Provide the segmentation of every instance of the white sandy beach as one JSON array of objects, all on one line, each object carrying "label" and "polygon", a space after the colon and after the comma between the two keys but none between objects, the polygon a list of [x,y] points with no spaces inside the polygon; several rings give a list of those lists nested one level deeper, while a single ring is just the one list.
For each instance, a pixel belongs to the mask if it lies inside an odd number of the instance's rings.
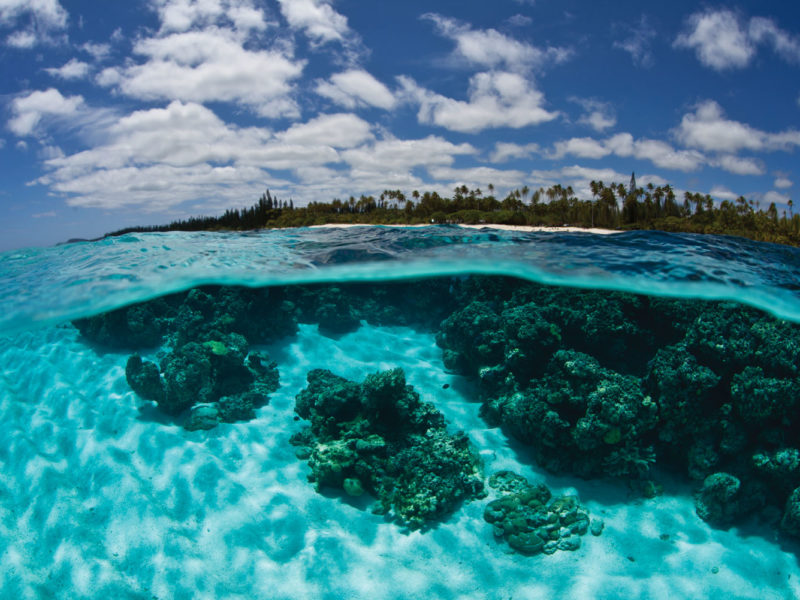
[{"label": "white sandy beach", "polygon": [[[509,231],[530,232],[551,232],[555,233],[564,232],[578,232],[605,235],[621,233],[623,231],[598,228],[586,228],[566,226],[560,227],[532,226],[509,225],[497,224],[459,224],[456,226],[471,229],[481,229],[485,228]],[[329,224],[311,226],[314,228],[340,228],[363,227],[372,227],[379,226],[386,227],[415,228],[430,227],[434,225],[426,224],[366,224],[343,223],[333,223]]]},{"label": "white sandy beach", "polygon": [[[696,516],[687,485],[667,483],[664,495],[652,500],[636,499],[623,486],[549,475],[532,466],[526,451],[481,421],[468,382],[445,371],[432,336],[403,328],[365,326],[336,340],[319,335],[316,326],[301,326],[299,336],[267,348],[279,365],[282,387],[251,422],[220,426],[209,432],[187,432],[131,393],[123,376],[127,354],[87,350],[70,325],[24,333],[0,346],[0,567],[0,598],[12,600],[49,598],[246,599],[552,599],[687,599],[708,598],[778,600],[800,597],[797,546],[783,547],[750,531],[711,529]],[[293,419],[294,398],[311,368],[323,367],[359,382],[369,372],[401,365],[424,400],[433,401],[455,428],[465,429],[482,456],[488,472],[509,468],[551,487],[554,493],[576,492],[593,516],[604,518],[607,527],[600,537],[584,536],[580,550],[526,558],[509,552],[506,544],[497,542],[481,516],[486,500],[469,503],[432,531],[410,533],[364,510],[370,500],[317,494],[306,480],[307,466],[296,458],[288,437],[303,425]]]}]

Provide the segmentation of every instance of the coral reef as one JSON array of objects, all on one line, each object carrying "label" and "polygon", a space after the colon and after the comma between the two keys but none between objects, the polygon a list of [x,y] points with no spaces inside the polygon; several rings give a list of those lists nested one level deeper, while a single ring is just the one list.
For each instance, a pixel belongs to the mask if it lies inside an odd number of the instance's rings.
[{"label": "coral reef", "polygon": [[[317,323],[323,335],[343,335],[366,322],[433,329],[446,367],[475,380],[484,418],[530,448],[533,458],[549,470],[588,477],[607,476],[632,480],[653,491],[658,485],[648,481],[653,464],[684,474],[698,483],[697,514],[723,528],[749,515],[784,511],[782,530],[795,535],[796,501],[789,502],[800,481],[800,327],[738,304],[648,297],[624,293],[545,286],[508,278],[471,276],[396,283],[309,285],[255,289],[207,286],[74,322],[84,338],[97,346],[134,351],[162,347],[158,366],[134,354],[128,361],[125,375],[133,391],[173,415],[192,411],[186,426],[204,427],[216,421],[247,420],[277,385],[277,373],[268,358],[250,351],[250,345],[273,342],[294,334],[299,323]],[[313,440],[326,440],[323,448],[309,441],[311,469],[319,485],[332,485],[355,495],[370,492],[415,522],[426,519],[402,504],[411,491],[402,488],[404,464],[414,471],[431,468],[421,453],[406,455],[382,423],[390,421],[420,448],[427,444],[440,453],[443,466],[461,450],[442,436],[443,417],[421,402],[411,409],[402,376],[383,374],[359,384],[330,378],[332,388],[299,395],[297,413],[312,421]],[[378,463],[396,478],[390,490],[375,475]],[[412,429],[414,418],[428,427],[423,430]]]},{"label": "coral reef", "polygon": [[[553,499],[550,490],[543,484],[530,484],[525,478],[508,471],[500,471],[491,476],[488,484],[502,495],[489,503],[484,510],[484,519],[493,526],[494,535],[505,540],[513,550],[525,555],[551,554],[558,550],[575,551],[581,546],[581,538],[590,528],[589,512],[582,507],[575,496],[561,496]],[[600,535],[603,528],[602,521],[595,521],[592,525],[592,535]]]},{"label": "coral reef", "polygon": [[352,496],[367,492],[379,499],[373,511],[392,514],[396,519],[410,528],[419,528],[452,512],[460,502],[484,496],[481,463],[463,432],[447,433],[443,416],[430,404],[422,401],[416,391],[406,383],[404,372],[400,368],[368,375],[361,384],[349,381],[326,370],[313,370],[307,375],[308,386],[297,395],[295,410],[298,416],[309,421],[310,425],[292,438],[292,443],[300,447],[298,455],[307,458],[311,471],[309,478],[318,491],[326,487],[337,488]]},{"label": "coral reef", "polygon": [[[551,471],[644,480],[652,464],[683,472],[703,484],[696,496],[699,516],[719,526],[727,526],[746,516],[780,508],[791,516],[789,496],[800,484],[798,457],[800,445],[800,327],[737,304],[641,297],[622,293],[561,289],[507,279],[473,277],[456,296],[461,303],[442,324],[437,337],[447,367],[476,379],[482,402],[482,413],[490,424],[499,425],[531,449],[536,461]],[[792,516],[784,517],[782,528],[791,534]]]}]

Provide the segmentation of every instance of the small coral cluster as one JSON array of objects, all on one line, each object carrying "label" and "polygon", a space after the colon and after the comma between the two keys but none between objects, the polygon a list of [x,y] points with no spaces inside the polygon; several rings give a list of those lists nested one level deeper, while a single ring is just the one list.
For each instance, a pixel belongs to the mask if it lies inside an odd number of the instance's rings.
[{"label": "small coral cluster", "polygon": [[[581,546],[581,537],[590,530],[589,512],[581,506],[576,497],[567,495],[553,498],[549,489],[543,484],[531,485],[525,478],[508,471],[501,471],[490,476],[489,485],[500,493],[500,497],[490,502],[485,508],[484,519],[493,526],[494,536],[504,539],[513,550],[525,555],[552,554],[558,550],[575,551]],[[591,522],[592,535],[600,535],[604,526],[601,520]]]},{"label": "small coral cluster", "polygon": [[375,512],[392,513],[397,520],[411,528],[419,528],[453,511],[460,502],[485,496],[481,463],[463,432],[451,434],[446,431],[444,417],[429,403],[423,402],[416,391],[406,383],[404,372],[399,368],[370,375],[360,384],[349,381],[326,370],[313,370],[307,375],[308,385],[296,398],[296,414],[311,423],[291,440],[298,447],[298,455],[307,458],[311,472],[309,478],[318,490],[325,487],[338,488],[350,495],[359,495],[366,491],[378,498]]}]

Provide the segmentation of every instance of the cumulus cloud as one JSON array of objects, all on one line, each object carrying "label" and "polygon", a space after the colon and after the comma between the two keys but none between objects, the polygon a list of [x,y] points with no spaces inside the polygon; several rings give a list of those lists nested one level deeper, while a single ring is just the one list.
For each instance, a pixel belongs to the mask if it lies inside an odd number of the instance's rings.
[{"label": "cumulus cloud", "polygon": [[728,188],[724,186],[717,185],[711,188],[710,195],[723,200],[734,201],[738,196]]},{"label": "cumulus cloud", "polygon": [[406,140],[394,139],[377,141],[370,145],[342,152],[342,158],[356,171],[378,173],[385,172],[405,172],[415,167],[422,166],[450,166],[454,161],[457,155],[476,155],[477,151],[470,143],[455,144],[437,136],[430,136],[422,139]]},{"label": "cumulus cloud", "polygon": [[36,91],[24,96],[16,98],[11,102],[12,117],[8,122],[7,126],[14,134],[20,137],[30,136],[35,133],[40,123],[44,120],[63,118],[77,114],[84,105],[84,100],[80,95],[65,97],[56,88],[51,88],[45,91]]},{"label": "cumulus cloud", "polygon": [[723,155],[709,161],[711,165],[732,173],[740,175],[760,175],[766,172],[762,162],[758,159],[747,157],[742,157],[731,155]]},{"label": "cumulus cloud", "polygon": [[787,205],[787,204],[791,198],[787,195],[773,190],[765,193],[762,197],[762,201],[769,204],[773,203],[783,205]]},{"label": "cumulus cloud", "polygon": [[383,84],[366,71],[359,69],[353,69],[335,74],[328,80],[317,80],[316,93],[327,98],[340,105],[350,109],[366,106],[371,106],[390,110],[395,106],[396,102],[395,98],[391,91]]},{"label": "cumulus cloud", "polygon": [[788,178],[783,176],[780,176],[775,179],[773,186],[777,188],[782,189],[787,189],[793,186],[793,181]]},{"label": "cumulus cloud", "polygon": [[159,15],[161,23],[161,31],[166,33],[187,31],[194,27],[206,27],[216,25],[223,25],[230,26],[240,31],[262,30],[266,28],[267,24],[263,10],[257,8],[252,0],[150,0]]},{"label": "cumulus cloud", "polygon": [[86,42],[79,47],[80,49],[93,57],[95,61],[101,61],[105,59],[110,55],[111,49],[111,45],[107,43],[98,43]]},{"label": "cumulus cloud", "polygon": [[[261,127],[241,127],[225,122],[211,110],[199,104],[173,101],[167,107],[137,111],[117,120],[106,129],[102,141],[90,149],[64,156],[52,155],[45,163],[48,173],[36,181],[54,192],[66,195],[68,205],[108,209],[130,207],[145,211],[173,210],[187,202],[219,207],[241,205],[244,198],[255,198],[267,185],[277,194],[291,195],[298,202],[364,192],[377,193],[387,187],[419,186],[423,181],[412,171],[419,167],[450,166],[458,155],[473,155],[478,152],[470,144],[454,144],[436,136],[415,140],[376,140],[368,123],[351,114],[322,115],[278,132]],[[276,173],[290,170],[296,183]]]},{"label": "cumulus cloud", "polygon": [[621,133],[602,140],[587,137],[564,140],[555,143],[553,151],[548,156],[553,159],[559,159],[569,155],[583,158],[600,159],[612,155],[623,157],[631,157],[641,160],[648,160],[657,166],[673,170],[686,171],[693,171],[698,169],[705,163],[705,158],[701,153],[690,150],[677,150],[669,144],[660,140],[646,139],[634,139],[630,133]]},{"label": "cumulus cloud", "polygon": [[505,127],[520,128],[553,120],[560,114],[544,109],[544,96],[524,77],[516,73],[504,72],[489,72],[474,75],[470,80],[468,101],[457,100],[440,95],[420,87],[411,78],[401,77],[399,80],[407,98],[411,101],[419,104],[418,120],[422,123],[440,126],[450,130],[466,133],[476,133],[489,128]]},{"label": "cumulus cloud", "polygon": [[370,140],[369,125],[352,115],[323,115],[304,124],[297,124],[280,133],[257,127],[239,127],[226,123],[210,110],[198,104],[175,101],[164,108],[137,111],[118,120],[105,131],[105,141],[88,150],[46,160],[48,173],[37,182],[68,196],[68,205],[104,208],[137,206],[145,210],[165,210],[187,201],[215,197],[232,200],[255,196],[266,184],[276,188],[289,185],[287,181],[275,176],[269,170],[288,170],[341,163],[338,148],[349,148],[362,141]]},{"label": "cumulus cloud", "polygon": [[472,66],[493,69],[504,69],[514,71],[525,71],[534,67],[540,67],[550,63],[561,63],[572,57],[572,51],[566,48],[550,47],[543,50],[505,35],[494,29],[476,30],[457,20],[432,13],[427,13],[422,17],[433,22],[438,32],[455,43],[454,57]]},{"label": "cumulus cloud", "polygon": [[219,28],[183,32],[137,41],[133,51],[146,59],[144,63],[106,69],[98,76],[98,84],[114,87],[124,94],[143,100],[179,100],[197,102],[219,101],[236,103],[245,106],[266,117],[298,116],[299,110],[292,96],[294,82],[301,74],[306,62],[293,59],[284,49],[258,50],[246,49],[240,36],[235,31]]},{"label": "cumulus cloud", "polygon": [[353,148],[373,138],[370,124],[355,115],[349,114],[337,114],[333,115],[323,115],[305,123],[292,125],[289,129],[277,136],[282,141],[288,144],[311,145],[324,145],[339,148]]},{"label": "cumulus cloud", "polygon": [[429,166],[427,170],[435,179],[441,182],[450,182],[444,184],[451,188],[463,185],[472,188],[478,188],[491,183],[500,188],[513,188],[522,185],[525,180],[526,174],[518,170],[502,170],[489,167],[455,168],[446,166]]},{"label": "cumulus cloud", "polygon": [[63,79],[69,80],[86,78],[89,74],[90,68],[88,64],[73,58],[61,67],[57,68],[48,68],[44,70],[51,75]]},{"label": "cumulus cloud", "polygon": [[721,9],[694,13],[688,18],[684,31],[675,39],[674,47],[694,50],[701,63],[706,66],[719,71],[747,67],[757,53],[759,45],[767,45],[782,58],[790,62],[800,63],[800,38],[783,30],[771,19],[760,17],[754,17],[747,21],[731,10]]},{"label": "cumulus cloud", "polygon": [[53,32],[64,29],[67,25],[68,13],[61,5],[58,0],[0,0],[0,28],[17,27],[22,25],[22,29],[14,32],[6,38],[6,43],[11,46],[19,48],[31,48],[39,43],[52,41]]},{"label": "cumulus cloud", "polygon": [[332,6],[331,0],[278,0],[282,14],[291,28],[302,30],[309,38],[313,42],[320,44],[333,41],[344,42],[351,33],[346,17],[337,12]]},{"label": "cumulus cloud", "polygon": [[684,32],[677,37],[674,43],[675,47],[693,49],[701,63],[716,70],[722,70],[744,67],[748,65],[755,53],[755,48],[738,16],[730,10],[721,10],[695,13],[689,17]]},{"label": "cumulus cloud", "polygon": [[694,112],[684,115],[680,124],[675,133],[677,139],[685,145],[707,151],[721,152],[733,154],[741,150],[763,151],[768,150],[787,150],[800,145],[800,130],[788,130],[777,133],[768,133],[754,128],[746,124],[725,118],[722,108],[714,101],[709,100],[699,103]]}]

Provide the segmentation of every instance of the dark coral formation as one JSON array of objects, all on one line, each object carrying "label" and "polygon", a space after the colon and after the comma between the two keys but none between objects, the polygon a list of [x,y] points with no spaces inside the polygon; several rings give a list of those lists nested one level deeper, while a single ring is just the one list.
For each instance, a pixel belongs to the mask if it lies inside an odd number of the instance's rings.
[{"label": "dark coral formation", "polygon": [[[582,507],[576,497],[567,495],[553,498],[549,489],[543,484],[530,484],[525,478],[508,471],[501,471],[492,475],[488,484],[500,493],[500,497],[490,502],[485,508],[484,519],[492,525],[495,536],[505,540],[513,550],[525,555],[552,554],[558,550],[575,551],[581,546],[581,538],[590,528],[590,519],[588,511]],[[603,526],[602,521],[595,521],[592,525],[592,533],[599,536]]]},{"label": "dark coral formation", "polygon": [[446,431],[444,417],[429,403],[423,402],[416,391],[406,383],[403,370],[399,368],[369,375],[361,384],[349,381],[326,370],[313,370],[307,375],[308,385],[296,398],[296,413],[311,424],[292,438],[300,456],[307,457],[311,472],[309,478],[318,490],[327,487],[340,489],[351,496],[367,492],[378,498],[377,512],[391,512],[397,520],[411,528],[419,528],[452,512],[460,502],[484,496],[481,464],[464,432],[451,434]]},{"label": "dark coral formation", "polygon": [[782,530],[793,532],[791,493],[800,487],[800,364],[800,327],[733,303],[658,299],[620,293],[554,288],[510,280],[473,278],[457,309],[443,323],[437,337],[447,367],[477,379],[485,418],[531,447],[535,460],[550,470],[588,476],[618,476],[645,481],[653,464],[681,471],[703,484],[697,495],[698,514],[716,525],[727,526],[746,516],[779,507],[783,511]]},{"label": "dark coral formation", "polygon": [[253,419],[255,409],[267,403],[269,394],[278,388],[278,367],[265,356],[256,352],[248,353],[248,344],[243,336],[236,334],[221,334],[216,338],[201,343],[192,341],[177,347],[163,357],[158,366],[151,362],[142,360],[138,354],[131,355],[126,366],[126,378],[132,389],[143,399],[155,401],[165,413],[177,416],[191,407],[191,413],[184,426],[191,430],[211,428],[220,422],[232,422]]}]

